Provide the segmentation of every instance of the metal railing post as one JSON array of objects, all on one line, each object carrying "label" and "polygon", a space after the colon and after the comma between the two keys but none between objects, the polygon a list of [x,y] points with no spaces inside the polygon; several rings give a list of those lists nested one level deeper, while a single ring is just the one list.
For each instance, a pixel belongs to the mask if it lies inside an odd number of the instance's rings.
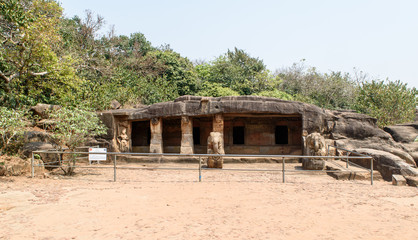
[{"label": "metal railing post", "polygon": [[347,151],[346,155],[347,153],[346,164],[346,168],[350,167],[349,166],[349,157],[348,159],[349,154]]},{"label": "metal railing post", "polygon": [[199,156],[199,182],[201,182],[201,156]]},{"label": "metal railing post", "polygon": [[34,154],[32,151],[31,165],[31,178],[34,178]]},{"label": "metal railing post", "polygon": [[114,182],[116,182],[116,157],[118,156],[114,155],[114,162],[113,160],[114,164]]},{"label": "metal railing post", "polygon": [[282,158],[282,179],[283,177],[282,182],[285,183],[285,158]]},{"label": "metal railing post", "polygon": [[370,160],[371,158],[371,185],[373,185],[373,159],[371,156]]}]

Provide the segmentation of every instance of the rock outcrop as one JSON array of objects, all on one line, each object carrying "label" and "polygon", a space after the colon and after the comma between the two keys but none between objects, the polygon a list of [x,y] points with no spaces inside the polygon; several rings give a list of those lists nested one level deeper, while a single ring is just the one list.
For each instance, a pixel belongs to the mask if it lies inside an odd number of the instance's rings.
[{"label": "rock outcrop", "polygon": [[[7,156],[8,157],[2,156],[4,157],[0,157],[0,176],[12,176],[29,175],[31,172],[31,160],[29,159],[23,159],[15,157]],[[34,160],[34,165],[40,165],[35,167],[34,168],[34,174],[36,175],[43,174],[45,170],[43,166],[43,162],[41,160],[35,159]]]},{"label": "rock outcrop", "polygon": [[[392,174],[400,174],[404,176],[418,176],[418,170],[405,162],[403,159],[389,152],[379,150],[363,148],[359,148],[354,150],[354,151],[365,155],[372,156],[374,160],[374,169],[378,170],[381,174],[384,179],[388,181],[392,181]],[[370,167],[370,161],[362,159],[352,159],[352,161],[356,163],[365,167]]]},{"label": "rock outcrop", "polygon": [[30,108],[30,110],[33,114],[38,116],[42,119],[46,119],[48,116],[48,112],[50,111],[57,110],[61,108],[61,106],[57,105],[44,104],[38,103],[37,105]]}]

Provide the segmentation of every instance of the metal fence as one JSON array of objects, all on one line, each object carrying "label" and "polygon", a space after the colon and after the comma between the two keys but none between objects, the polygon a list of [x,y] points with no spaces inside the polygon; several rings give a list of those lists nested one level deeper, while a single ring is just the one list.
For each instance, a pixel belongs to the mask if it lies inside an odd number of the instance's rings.
[{"label": "metal fence", "polygon": [[[200,183],[202,180],[202,170],[213,170],[209,168],[202,168],[202,160],[212,156],[217,157],[222,156],[220,157],[258,158],[269,158],[282,160],[282,165],[281,169],[256,169],[226,168],[218,169],[224,171],[247,171],[270,172],[282,172],[282,180],[284,184],[286,180],[286,172],[296,172],[300,173],[317,172],[342,172],[339,170],[329,170],[325,169],[321,170],[286,170],[286,159],[322,159],[326,161],[332,161],[336,159],[340,159],[347,162],[347,167],[355,163],[349,162],[350,159],[370,159],[370,169],[364,168],[360,166],[362,170],[350,172],[370,172],[371,176],[371,185],[373,185],[373,158],[365,155],[357,156],[330,156],[314,156],[292,155],[252,155],[230,154],[218,155],[220,154],[186,154],[164,153],[125,153],[115,152],[97,153],[54,151],[32,151],[31,170],[31,176],[34,177],[34,168],[43,166],[50,167],[62,167],[65,162],[61,157],[64,154],[71,154],[74,156],[78,156],[88,154],[106,154],[107,158],[113,162],[113,166],[108,164],[100,166],[87,165],[87,166],[76,165],[77,158],[75,157],[71,159],[74,168],[113,168],[113,181],[117,181],[117,169],[157,170],[193,170],[198,171],[198,179]],[[166,157],[191,158],[196,159],[197,163],[195,168],[188,168],[146,167],[118,166],[117,156],[149,156],[161,158]],[[41,153],[54,154],[58,154],[59,160],[55,162],[51,162],[44,164],[35,164],[35,154],[43,154]]]}]

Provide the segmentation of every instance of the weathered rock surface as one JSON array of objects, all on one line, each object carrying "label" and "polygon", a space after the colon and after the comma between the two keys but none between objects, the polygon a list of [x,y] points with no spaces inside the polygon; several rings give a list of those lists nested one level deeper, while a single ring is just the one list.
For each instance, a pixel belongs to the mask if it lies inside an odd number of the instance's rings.
[{"label": "weathered rock surface", "polygon": [[[27,142],[29,143],[25,143],[21,150],[21,154],[27,158],[31,158],[32,157],[32,153],[33,151],[54,150],[58,148],[54,145],[50,143],[38,142]],[[54,153],[49,153],[43,152],[45,153],[37,153],[41,158],[43,162],[44,163],[46,164],[51,163],[55,163],[52,165],[56,165],[57,162],[58,164],[59,159],[59,155]],[[53,169],[51,168],[46,168],[49,169]]]},{"label": "weathered rock surface", "polygon": [[269,113],[295,115],[304,115],[304,125],[308,132],[323,132],[323,127],[326,123],[326,115],[324,110],[314,105],[293,101],[282,100],[275,98],[252,96],[207,97],[193,96],[182,96],[170,102],[157,103],[152,105],[137,109],[121,109],[109,111],[115,116],[127,116],[127,120],[132,120],[149,119],[163,117],[173,117],[207,115],[213,115],[219,113]]},{"label": "weathered rock surface", "polygon": [[112,100],[110,104],[110,107],[113,109],[117,109],[121,108],[121,104],[116,100]]},{"label": "weathered rock surface", "polygon": [[323,170],[325,167],[325,161],[320,159],[302,159],[302,168],[306,170]]},{"label": "weathered rock surface", "polygon": [[332,139],[336,140],[349,138],[362,140],[368,138],[375,137],[383,139],[389,139],[390,135],[381,129],[377,127],[376,119],[364,114],[356,113],[352,111],[327,111],[328,115],[328,131],[330,134]]},{"label": "weathered rock surface", "polygon": [[57,105],[44,104],[38,103],[37,105],[30,108],[30,112],[31,110],[35,116],[36,115],[40,117],[42,119],[44,119],[48,117],[47,113],[50,111],[57,110],[61,108],[61,106]]},{"label": "weathered rock surface", "polygon": [[47,119],[42,119],[36,122],[36,126],[40,128],[45,130],[49,130],[52,129],[52,128],[55,123],[53,120]]},{"label": "weathered rock surface", "polygon": [[[412,167],[399,157],[391,153],[379,150],[363,148],[355,149],[355,151],[361,154],[372,156],[374,160],[374,169],[377,169],[385,180],[390,181],[392,180],[392,174],[400,174],[404,176],[418,176],[418,170]],[[370,160],[356,159],[352,159],[352,161],[364,167],[370,167]]]},{"label": "weathered rock surface", "polygon": [[[0,176],[18,176],[31,173],[31,160],[29,159],[21,159],[21,158],[6,156],[8,157],[1,157],[0,160]],[[40,167],[34,167],[34,171],[35,175],[42,174],[46,171],[43,165],[43,162],[37,159],[34,159],[34,165],[40,165]]]},{"label": "weathered rock surface", "polygon": [[48,150],[55,149],[55,146],[50,143],[40,142],[27,142],[29,143],[25,143],[21,150],[21,154],[22,154],[26,157],[31,157],[32,152],[40,150],[40,151],[44,150]]},{"label": "weathered rock surface", "polygon": [[409,186],[418,187],[418,177],[414,176],[416,177],[412,176],[405,176],[405,178],[407,182],[407,183]]},{"label": "weathered rock surface", "polygon": [[49,143],[50,141],[50,135],[48,132],[34,131],[26,131],[24,134],[24,138],[25,142],[29,143],[30,141],[31,143],[36,142]]},{"label": "weathered rock surface", "polygon": [[417,167],[416,162],[415,162],[413,157],[408,153],[399,149],[391,148],[393,149],[387,149],[386,151],[395,155],[399,157],[405,161],[407,163],[414,167]]},{"label": "weathered rock surface", "polygon": [[396,174],[392,175],[392,184],[398,186],[406,186],[407,183],[405,178],[401,175]]},{"label": "weathered rock surface", "polygon": [[393,139],[398,142],[407,143],[414,142],[415,139],[418,135],[418,124],[410,123],[412,124],[405,124],[390,126],[384,128],[385,131],[392,135]]}]

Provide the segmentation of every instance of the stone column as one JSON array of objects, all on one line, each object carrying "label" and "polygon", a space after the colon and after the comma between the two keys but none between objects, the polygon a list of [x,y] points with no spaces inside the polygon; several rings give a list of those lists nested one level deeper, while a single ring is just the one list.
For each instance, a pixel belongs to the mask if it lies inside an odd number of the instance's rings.
[{"label": "stone column", "polygon": [[222,114],[215,114],[214,118],[213,119],[213,132],[218,132],[222,134],[222,138],[223,137],[224,127],[224,119]]},{"label": "stone column", "polygon": [[150,142],[150,153],[163,153],[163,144],[162,131],[163,133],[162,119],[160,118],[154,118],[150,120],[151,139]]},{"label": "stone column", "polygon": [[186,116],[182,116],[181,123],[181,129],[182,133],[181,144],[180,153],[183,154],[193,154],[194,152],[193,132],[193,127],[192,120],[190,117]]}]

